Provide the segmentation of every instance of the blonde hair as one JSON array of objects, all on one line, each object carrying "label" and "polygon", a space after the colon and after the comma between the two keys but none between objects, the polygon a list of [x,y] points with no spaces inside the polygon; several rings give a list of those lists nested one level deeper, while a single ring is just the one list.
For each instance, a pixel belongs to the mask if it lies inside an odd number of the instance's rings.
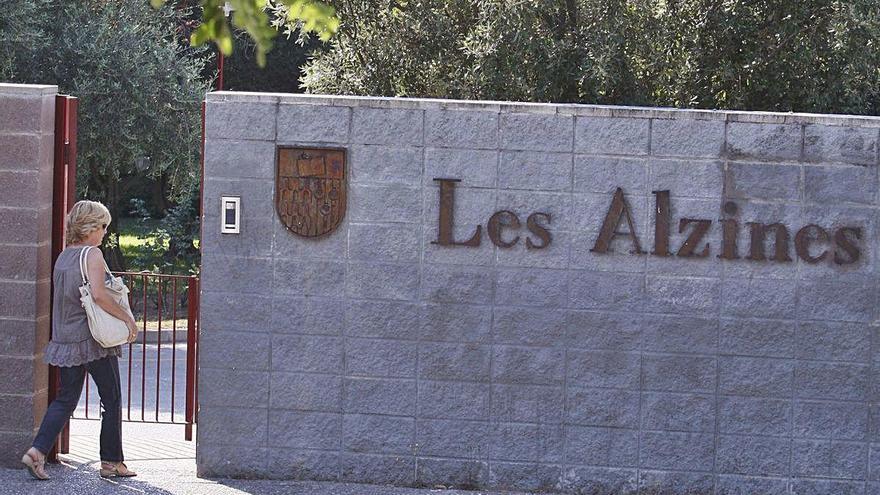
[{"label": "blonde hair", "polygon": [[66,227],[65,240],[66,244],[75,244],[84,240],[91,232],[102,227],[102,225],[109,225],[111,221],[111,216],[109,211],[104,205],[99,202],[83,200],[76,203],[69,212],[66,217]]}]

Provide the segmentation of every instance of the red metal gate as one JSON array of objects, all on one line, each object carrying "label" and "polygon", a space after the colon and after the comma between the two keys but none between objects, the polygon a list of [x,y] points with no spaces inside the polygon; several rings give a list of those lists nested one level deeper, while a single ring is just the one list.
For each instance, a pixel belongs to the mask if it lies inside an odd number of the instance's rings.
[{"label": "red metal gate", "polygon": [[[199,282],[197,277],[193,277],[144,273],[122,273],[131,289],[132,305],[142,322],[142,343],[130,344],[122,361],[128,360],[123,400],[127,410],[123,421],[177,423],[185,425],[185,440],[192,440],[192,427],[198,419],[198,387],[197,383]],[[60,95],[56,97],[52,225],[52,265],[64,248],[64,219],[76,200],[76,156],[78,100],[74,97]],[[179,390],[177,376],[177,337],[180,321],[177,317],[178,311],[186,311],[185,391],[184,416],[178,421],[175,409]],[[169,411],[170,419],[161,422],[160,410],[163,406],[161,392],[162,335],[167,329],[171,334],[171,364],[164,369],[171,374]],[[146,377],[148,373],[146,356],[152,331],[156,332],[156,370],[155,413],[151,421],[146,418]],[[69,424],[63,430],[48,458],[54,462],[58,453],[69,453]],[[136,397],[132,389],[132,370],[140,373],[141,380],[140,395],[141,415],[132,414],[132,398]],[[49,401],[54,400],[60,386],[60,374],[58,368],[50,367],[49,378]],[[172,322],[169,327],[163,320],[163,305],[167,315],[169,310],[165,302],[170,292]],[[140,346],[142,370],[133,366],[135,346]],[[90,391],[87,377],[85,388],[85,411],[87,415]],[[149,303],[158,300],[158,310],[151,317]],[[142,304],[138,312],[136,301]]]}]

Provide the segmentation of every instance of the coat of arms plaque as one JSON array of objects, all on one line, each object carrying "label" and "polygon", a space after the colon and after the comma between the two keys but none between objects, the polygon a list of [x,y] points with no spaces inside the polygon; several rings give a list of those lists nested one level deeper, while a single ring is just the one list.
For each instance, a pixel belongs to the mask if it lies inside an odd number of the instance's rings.
[{"label": "coat of arms plaque", "polygon": [[275,198],[276,211],[285,227],[295,234],[306,237],[318,237],[332,232],[339,224],[344,217],[346,206],[345,150],[338,149],[279,147],[277,155],[276,189]]}]

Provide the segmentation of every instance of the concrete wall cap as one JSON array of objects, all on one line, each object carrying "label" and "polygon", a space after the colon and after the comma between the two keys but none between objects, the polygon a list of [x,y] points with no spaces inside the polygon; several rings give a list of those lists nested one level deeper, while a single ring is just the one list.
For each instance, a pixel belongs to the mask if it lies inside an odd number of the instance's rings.
[{"label": "concrete wall cap", "polygon": [[398,98],[363,96],[269,93],[221,91],[208,93],[205,100],[209,102],[245,102],[322,105],[381,108],[438,110],[480,110],[504,113],[533,113],[599,117],[619,117],[657,119],[684,119],[775,124],[821,124],[843,126],[880,127],[880,117],[837,114],[731,111],[725,110],[683,109],[656,107],[539,103],[481,100],[477,101],[421,98]]},{"label": "concrete wall cap", "polygon": [[41,95],[58,94],[58,87],[54,85],[15,84],[11,83],[0,83],[0,94],[7,95],[43,96]]}]

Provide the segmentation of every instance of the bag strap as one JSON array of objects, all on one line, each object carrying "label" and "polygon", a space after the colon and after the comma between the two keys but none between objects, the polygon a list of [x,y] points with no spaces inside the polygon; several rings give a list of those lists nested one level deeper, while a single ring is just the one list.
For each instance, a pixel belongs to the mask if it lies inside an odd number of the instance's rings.
[{"label": "bag strap", "polygon": [[[88,252],[95,247],[93,246],[88,246],[81,250],[79,260],[80,266],[81,276],[83,280],[83,286],[90,283],[87,276],[87,264]],[[101,260],[103,264],[105,273],[112,275],[112,274],[105,260],[102,255]]]}]

